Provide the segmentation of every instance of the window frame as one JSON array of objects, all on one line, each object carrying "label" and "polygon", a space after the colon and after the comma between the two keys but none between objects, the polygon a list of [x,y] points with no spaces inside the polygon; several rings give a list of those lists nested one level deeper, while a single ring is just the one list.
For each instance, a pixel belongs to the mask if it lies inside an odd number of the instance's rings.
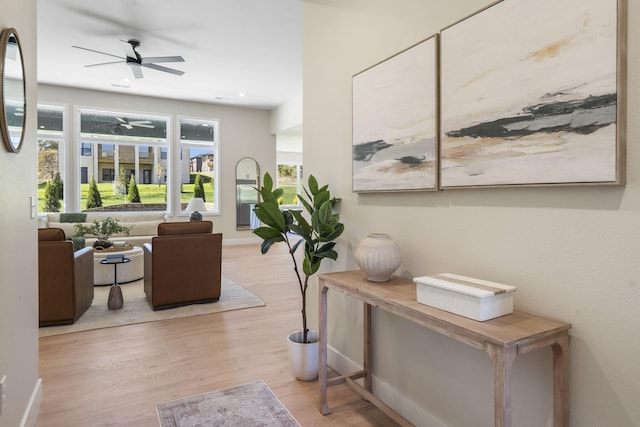
[{"label": "window frame", "polygon": [[[71,188],[68,184],[70,180],[66,159],[67,158],[68,132],[68,105],[47,102],[37,103],[36,110],[36,144],[39,144],[41,140],[50,140],[58,142],[58,168],[63,184],[63,196],[62,201],[64,208],[62,211],[68,211],[69,205]],[[54,131],[42,130],[38,122],[38,110],[45,109],[59,110],[62,114],[62,131]],[[36,197],[37,206],[35,211],[40,215],[44,215],[51,212],[40,211],[38,198]],[[39,166],[36,166],[36,173],[39,174]]]},{"label": "window frame", "polygon": [[[215,118],[209,118],[186,115],[178,115],[176,118],[176,124],[175,128],[176,136],[176,145],[174,153],[174,175],[176,184],[174,189],[175,211],[179,216],[189,216],[190,212],[182,209],[180,187],[181,187],[182,159],[181,154],[183,148],[211,146],[213,144],[214,169],[213,173],[214,187],[213,192],[214,198],[213,209],[209,209],[205,212],[201,212],[204,216],[213,215],[220,215],[221,211],[220,182],[220,152],[221,148],[220,137],[220,120]],[[183,121],[199,122],[212,124],[213,128],[213,141],[183,140],[181,127]]]}]

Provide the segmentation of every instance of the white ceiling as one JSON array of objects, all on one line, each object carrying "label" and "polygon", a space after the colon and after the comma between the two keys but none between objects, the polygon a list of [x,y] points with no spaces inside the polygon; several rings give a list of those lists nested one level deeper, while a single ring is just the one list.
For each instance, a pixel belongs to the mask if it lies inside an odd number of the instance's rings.
[{"label": "white ceiling", "polygon": [[[278,106],[299,95],[302,90],[302,2],[298,0],[37,0],[38,58],[38,81],[42,83],[140,95],[268,109]],[[141,44],[137,51],[143,56],[183,56],[185,63],[166,63],[161,65],[185,71],[182,77],[142,67],[144,78],[134,79],[130,66],[120,63],[88,68],[84,65],[113,61],[118,59],[71,47],[76,45],[125,57],[121,40],[138,39]]]}]

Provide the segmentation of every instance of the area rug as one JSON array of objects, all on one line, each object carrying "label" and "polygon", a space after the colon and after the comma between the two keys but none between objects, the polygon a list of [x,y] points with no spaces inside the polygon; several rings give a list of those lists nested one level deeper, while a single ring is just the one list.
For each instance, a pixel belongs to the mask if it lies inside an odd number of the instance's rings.
[{"label": "area rug", "polygon": [[157,410],[161,427],[206,427],[210,426],[275,427],[300,427],[300,425],[262,380],[255,382],[202,394],[188,397],[158,405]]},{"label": "area rug", "polygon": [[39,329],[40,337],[132,324],[200,315],[253,307],[264,306],[265,302],[260,298],[223,275],[220,300],[214,303],[196,304],[164,310],[153,311],[146,299],[143,286],[143,280],[121,285],[124,302],[124,308],[117,310],[108,310],[107,302],[110,286],[95,286],[94,291],[94,299],[91,306],[74,324],[70,325],[43,327]]}]

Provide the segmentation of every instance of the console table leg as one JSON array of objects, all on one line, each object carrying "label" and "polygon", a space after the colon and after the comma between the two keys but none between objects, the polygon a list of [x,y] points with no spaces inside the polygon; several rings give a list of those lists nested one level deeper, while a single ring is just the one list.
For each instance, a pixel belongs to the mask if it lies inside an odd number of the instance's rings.
[{"label": "console table leg", "polygon": [[553,357],[553,383],[554,427],[569,427],[569,336],[566,334],[558,339],[558,343],[552,345]]},{"label": "console table leg", "polygon": [[363,323],[364,327],[364,332],[363,337],[364,341],[363,346],[364,351],[363,358],[363,368],[365,372],[364,383],[364,387],[368,392],[372,392],[372,383],[371,360],[372,349],[371,328],[371,314],[372,312],[371,305],[364,303]]},{"label": "console table leg", "polygon": [[494,367],[494,415],[496,427],[511,427],[511,371],[513,363],[517,355],[517,349],[513,347],[502,348],[489,344],[486,350],[492,360]]},{"label": "console table leg", "polygon": [[320,411],[324,416],[332,412],[328,405],[327,400],[327,294],[328,288],[324,286],[324,279],[319,279],[319,298],[320,304],[319,311],[320,315],[319,328],[319,337],[320,341],[319,350],[319,372],[320,394]]}]

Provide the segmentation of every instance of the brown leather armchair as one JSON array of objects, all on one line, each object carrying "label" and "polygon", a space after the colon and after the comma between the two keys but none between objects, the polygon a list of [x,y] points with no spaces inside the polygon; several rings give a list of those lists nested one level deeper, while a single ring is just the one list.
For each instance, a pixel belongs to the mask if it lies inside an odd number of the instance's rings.
[{"label": "brown leather armchair", "polygon": [[198,221],[196,222],[176,222],[162,223],[158,225],[158,236],[153,238],[151,244],[144,244],[144,288],[147,299],[154,310],[170,308],[189,304],[214,302],[219,300],[221,289],[221,267],[222,233],[213,233],[212,221]]},{"label": "brown leather armchair", "polygon": [[43,228],[38,230],[38,252],[39,298],[39,326],[45,326],[67,324],[72,324],[91,306],[94,296],[94,271],[93,248],[87,247],[74,252],[72,242],[65,240],[65,235],[63,230],[59,228]]}]

